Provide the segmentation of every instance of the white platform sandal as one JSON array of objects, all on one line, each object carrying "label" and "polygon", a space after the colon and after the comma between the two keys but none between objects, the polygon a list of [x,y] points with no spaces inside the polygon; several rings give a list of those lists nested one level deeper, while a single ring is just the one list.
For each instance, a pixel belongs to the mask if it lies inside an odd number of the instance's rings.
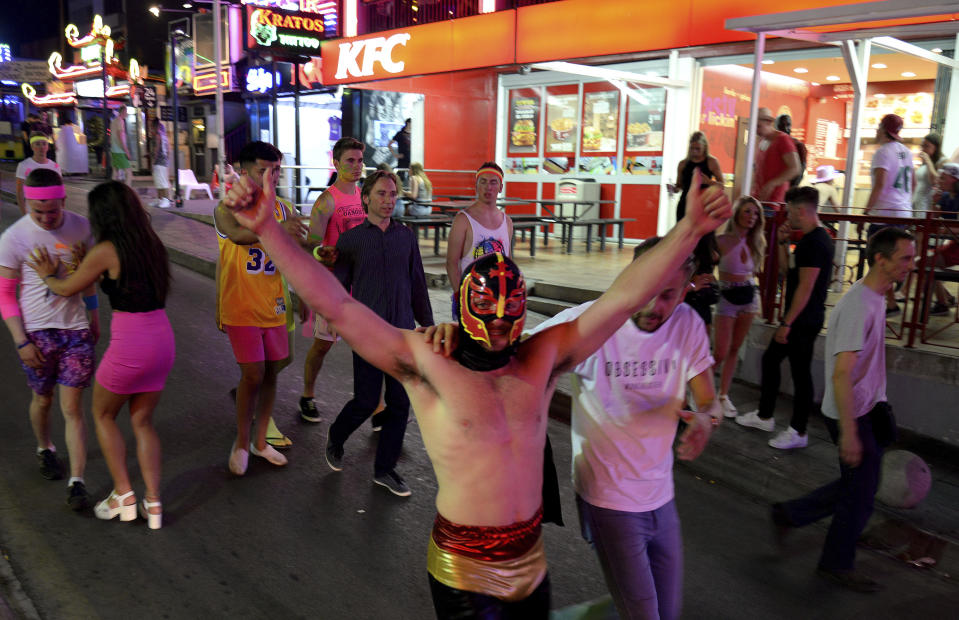
[{"label": "white platform sandal", "polygon": [[[125,505],[123,501],[130,497],[135,497],[133,490],[129,491],[122,495],[117,495],[114,489],[108,497],[96,504],[94,511],[97,518],[104,520],[110,520],[117,516],[123,521],[132,521],[136,519],[137,510],[135,500],[133,504]],[[116,506],[111,508],[110,504],[111,500],[116,502]]]}]

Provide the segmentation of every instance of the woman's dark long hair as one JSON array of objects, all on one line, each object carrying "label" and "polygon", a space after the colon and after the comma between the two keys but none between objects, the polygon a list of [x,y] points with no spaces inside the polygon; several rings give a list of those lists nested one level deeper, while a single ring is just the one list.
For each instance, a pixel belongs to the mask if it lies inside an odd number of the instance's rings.
[{"label": "woman's dark long hair", "polygon": [[120,289],[130,289],[129,284],[134,283],[151,287],[158,301],[164,303],[169,291],[171,277],[167,253],[165,247],[152,228],[149,218],[136,193],[126,184],[116,181],[109,181],[96,186],[88,195],[89,219],[96,242],[110,241],[114,246],[119,257],[121,270],[118,285]]}]

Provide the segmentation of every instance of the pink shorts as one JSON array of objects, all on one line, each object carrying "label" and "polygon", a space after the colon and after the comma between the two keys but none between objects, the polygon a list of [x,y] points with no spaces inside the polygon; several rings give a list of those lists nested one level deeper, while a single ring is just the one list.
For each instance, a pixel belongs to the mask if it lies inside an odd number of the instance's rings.
[{"label": "pink shorts", "polygon": [[96,372],[96,380],[103,387],[115,394],[134,394],[162,391],[175,358],[174,334],[164,309],[141,313],[113,311],[111,326],[111,340]]},{"label": "pink shorts", "polygon": [[255,363],[265,361],[277,361],[285,359],[289,354],[289,342],[286,325],[264,328],[253,326],[240,326],[224,325],[238,363]]}]

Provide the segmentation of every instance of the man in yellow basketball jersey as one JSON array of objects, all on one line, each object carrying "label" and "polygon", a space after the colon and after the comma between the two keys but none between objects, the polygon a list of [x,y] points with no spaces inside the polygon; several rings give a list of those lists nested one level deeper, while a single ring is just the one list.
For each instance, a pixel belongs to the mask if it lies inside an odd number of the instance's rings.
[{"label": "man in yellow basketball jersey", "polygon": [[[230,210],[219,204],[214,213],[220,248],[219,263],[217,320],[228,336],[241,372],[236,398],[237,436],[230,453],[229,470],[238,477],[246,472],[250,453],[264,458],[274,465],[283,466],[288,460],[265,441],[275,399],[277,376],[289,354],[287,319],[288,294],[285,283],[255,234],[239,226]],[[242,176],[247,176],[259,186],[267,170],[274,187],[279,177],[281,154],[274,146],[257,140],[248,144],[241,150],[238,157]],[[294,238],[301,242],[305,239],[305,227],[283,202],[276,200],[273,215]],[[255,408],[256,415],[255,433],[251,436],[251,425]]]}]

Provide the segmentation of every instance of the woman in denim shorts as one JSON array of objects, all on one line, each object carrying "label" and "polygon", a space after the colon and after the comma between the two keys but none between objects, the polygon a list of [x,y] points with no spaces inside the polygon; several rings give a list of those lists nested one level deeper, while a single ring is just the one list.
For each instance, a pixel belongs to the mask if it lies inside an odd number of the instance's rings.
[{"label": "woman in denim shorts", "polygon": [[736,417],[738,412],[728,396],[728,391],[736,366],[739,350],[759,309],[759,298],[755,283],[755,274],[761,267],[766,245],[764,237],[764,218],[761,206],[757,200],[747,195],[736,200],[733,216],[727,224],[724,232],[717,237],[720,253],[720,260],[718,265],[720,294],[715,325],[714,357],[717,367],[721,368],[719,399],[725,417]]}]

